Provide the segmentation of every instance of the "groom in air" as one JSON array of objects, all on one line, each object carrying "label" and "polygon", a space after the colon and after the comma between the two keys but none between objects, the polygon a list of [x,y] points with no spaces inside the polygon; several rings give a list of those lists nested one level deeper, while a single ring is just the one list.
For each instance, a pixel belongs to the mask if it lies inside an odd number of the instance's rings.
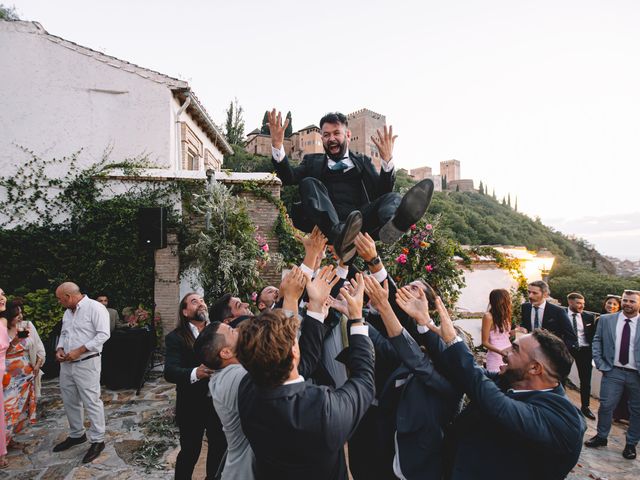
[{"label": "groom in air", "polygon": [[395,139],[391,126],[371,137],[381,157],[381,169],[379,173],[369,157],[349,151],[351,135],[346,115],[339,113],[328,113],[319,120],[325,154],[307,154],[296,168],[291,166],[284,150],[284,134],[288,124],[287,118],[283,125],[281,113],[273,109],[268,115],[272,147],[272,156],[277,175],[285,185],[299,185],[301,203],[294,206],[292,217],[295,227],[309,233],[314,225],[318,226],[343,262],[348,263],[356,256],[354,241],[359,231],[367,232],[375,239],[390,244],[398,240],[411,226],[422,218],[431,200],[434,188],[433,182],[429,179],[422,180],[411,188],[404,196],[392,191],[395,180],[395,170],[392,156]]}]

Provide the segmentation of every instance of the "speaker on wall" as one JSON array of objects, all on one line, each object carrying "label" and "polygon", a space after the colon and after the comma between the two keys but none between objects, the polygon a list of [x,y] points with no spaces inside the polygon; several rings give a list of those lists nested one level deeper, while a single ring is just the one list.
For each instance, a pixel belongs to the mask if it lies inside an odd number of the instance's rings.
[{"label": "speaker on wall", "polygon": [[141,247],[158,249],[165,248],[167,244],[167,209],[164,207],[145,207],[138,210],[138,230],[139,244]]}]

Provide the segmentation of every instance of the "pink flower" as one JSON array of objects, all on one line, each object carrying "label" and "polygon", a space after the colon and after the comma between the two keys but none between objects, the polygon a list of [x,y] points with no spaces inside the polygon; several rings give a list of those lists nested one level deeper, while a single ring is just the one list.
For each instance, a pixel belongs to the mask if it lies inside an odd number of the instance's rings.
[{"label": "pink flower", "polygon": [[251,293],[251,299],[254,303],[256,301],[257,297],[257,291],[256,293],[255,291]]},{"label": "pink flower", "polygon": [[406,254],[402,253],[404,254],[400,254],[396,259],[397,262],[401,264],[406,264],[407,260],[407,258]]},{"label": "pink flower", "polygon": [[429,264],[425,266],[425,270],[428,272],[431,272],[433,270],[433,266]]},{"label": "pink flower", "polygon": [[269,251],[269,247],[268,244],[265,243],[265,244],[261,246],[263,247],[261,247],[262,251],[267,252]]},{"label": "pink flower", "polygon": [[416,224],[414,224],[410,226],[410,228],[411,230],[415,230],[416,228]]},{"label": "pink flower", "polygon": [[433,229],[433,226],[431,224],[427,224],[425,228],[429,231]]}]

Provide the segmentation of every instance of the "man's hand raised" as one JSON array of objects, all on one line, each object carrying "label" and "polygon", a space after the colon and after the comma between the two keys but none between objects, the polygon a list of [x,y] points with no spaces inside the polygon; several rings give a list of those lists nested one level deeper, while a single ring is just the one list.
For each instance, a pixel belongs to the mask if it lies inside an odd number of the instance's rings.
[{"label": "man's hand raised", "polygon": [[288,126],[289,122],[287,117],[283,125],[281,112],[276,112],[275,108],[270,112],[268,112],[268,119],[272,145],[277,151],[282,147],[284,139],[285,131]]},{"label": "man's hand raised", "polygon": [[418,289],[417,294],[414,294],[408,287],[404,287],[396,292],[396,302],[405,313],[414,319],[419,325],[428,326],[432,321],[429,315],[428,301],[424,292],[422,289]]},{"label": "man's hand raised", "polygon": [[348,310],[348,319],[361,319],[362,317],[363,300],[364,292],[364,282],[362,273],[357,273],[354,279],[351,280],[351,288],[341,287],[340,292],[347,302]]},{"label": "man's hand raised", "polygon": [[295,237],[303,244],[305,251],[305,256],[303,262],[306,266],[312,269],[316,268],[317,261],[320,256],[324,255],[324,251],[327,243],[327,239],[322,232],[317,226],[315,226],[310,234],[303,237]]},{"label": "man's hand raised", "polygon": [[391,125],[387,128],[385,124],[383,133],[378,128],[377,132],[377,136],[371,136],[371,139],[376,146],[379,152],[380,156],[385,162],[389,162],[392,158],[394,145],[397,135],[393,136],[393,129]]},{"label": "man's hand raised", "polygon": [[299,267],[295,266],[283,279],[279,288],[279,291],[283,298],[283,308],[296,313],[298,309],[298,302],[303,292],[307,282],[307,278]]},{"label": "man's hand raised", "polygon": [[388,283],[386,279],[383,286],[372,276],[368,275],[363,277],[365,292],[369,298],[371,304],[379,313],[391,308],[388,298],[389,294]]},{"label": "man's hand raised", "polygon": [[333,287],[341,279],[336,274],[333,266],[324,266],[313,280],[307,283],[307,293],[309,297],[309,304],[308,309],[315,312],[321,312],[324,304],[327,300]]}]

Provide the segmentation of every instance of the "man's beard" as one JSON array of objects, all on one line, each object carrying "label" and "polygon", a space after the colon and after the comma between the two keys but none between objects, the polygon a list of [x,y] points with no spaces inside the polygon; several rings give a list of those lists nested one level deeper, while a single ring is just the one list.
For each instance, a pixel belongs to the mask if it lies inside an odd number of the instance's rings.
[{"label": "man's beard", "polygon": [[[338,161],[344,157],[346,152],[347,147],[347,143],[345,139],[345,141],[341,143],[335,142],[331,142],[327,145],[323,144],[325,152],[329,158],[335,161]],[[331,148],[337,144],[341,147],[337,154],[332,154],[329,149]]]},{"label": "man's beard", "polygon": [[208,322],[209,320],[209,316],[207,311],[203,310],[198,310],[200,311],[197,311],[193,319],[194,321],[201,322]]},{"label": "man's beard", "polygon": [[525,369],[507,369],[499,375],[500,381],[502,385],[506,388],[511,388],[515,383],[520,381],[524,379],[525,375]]}]

